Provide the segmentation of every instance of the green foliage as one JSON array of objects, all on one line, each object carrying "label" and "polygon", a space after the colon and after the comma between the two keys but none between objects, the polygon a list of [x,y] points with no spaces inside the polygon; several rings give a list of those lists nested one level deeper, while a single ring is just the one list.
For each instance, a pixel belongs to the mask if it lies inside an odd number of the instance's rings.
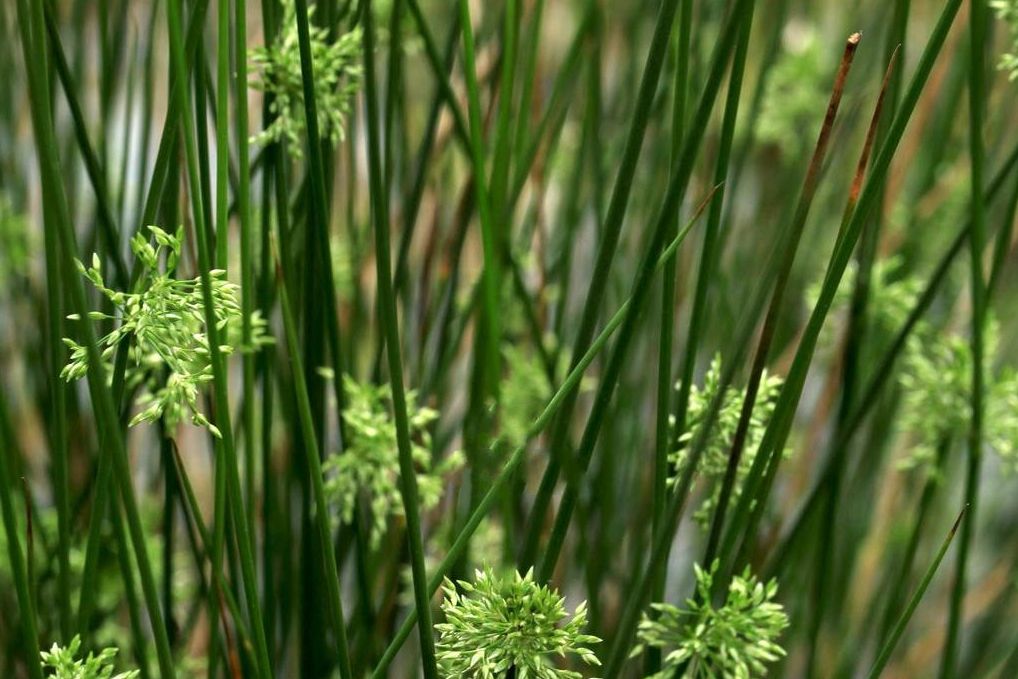
[{"label": "green foliage", "polygon": [[[139,233],[132,239],[131,246],[144,271],[135,292],[122,292],[109,288],[104,281],[99,258],[95,255],[89,268],[78,262],[79,271],[116,307],[115,317],[99,311],[88,314],[92,321],[119,321],[119,325],[99,340],[103,360],[109,362],[122,341],[130,341],[130,365],[126,379],[128,385],[143,385],[146,390],[137,400],[142,409],[131,421],[131,425],[161,419],[171,429],[187,418],[196,425],[206,427],[216,435],[221,434],[199,408],[198,399],[204,387],[213,377],[205,326],[204,303],[200,278],[178,279],[173,277],[181,256],[183,226],[173,236],[156,226],[148,226],[156,242],[155,248]],[[219,349],[225,354],[255,348],[272,341],[266,334],[265,323],[256,312],[252,319],[253,341],[251,348],[241,345],[241,311],[238,299],[238,286],[227,281],[225,270],[214,270],[210,272],[217,327],[224,342]],[[87,349],[68,337],[65,342],[71,350],[71,358],[60,374],[67,382],[81,379],[87,372]]]},{"label": "green foliage", "polygon": [[[914,306],[920,292],[920,283],[916,279],[902,274],[902,258],[897,255],[874,262],[871,272],[866,307],[868,327],[882,333],[892,333],[900,329]],[[832,303],[831,315],[845,315],[848,311],[856,285],[857,275],[857,262],[853,260],[846,270]],[[814,308],[823,282],[819,282],[807,288],[806,303],[810,309]]]},{"label": "green foliage", "polygon": [[[322,466],[326,477],[325,490],[330,503],[336,506],[343,521],[349,524],[352,520],[358,497],[362,493],[369,499],[372,515],[371,545],[377,547],[392,516],[405,516],[399,485],[399,465],[395,424],[391,412],[391,391],[389,385],[361,384],[348,375],[343,377],[347,401],[343,413],[346,438],[343,452],[329,457]],[[406,393],[414,461],[418,468],[417,481],[421,504],[426,509],[435,506],[441,498],[444,477],[463,465],[463,457],[458,452],[450,454],[436,464],[432,458],[432,442],[429,427],[439,416],[434,410],[417,405],[416,393],[411,390]]]},{"label": "green foliage", "polygon": [[[271,96],[270,110],[274,117],[270,125],[251,139],[255,143],[267,143],[285,140],[289,143],[289,151],[301,158],[306,120],[295,5],[294,0],[283,0],[283,22],[274,44],[250,50],[256,76],[252,82],[253,86]],[[309,25],[319,132],[322,138],[334,144],[344,140],[345,120],[352,107],[361,82],[361,31],[359,27],[340,35],[334,43],[328,43],[328,31],[312,20],[316,5],[308,5]]]},{"label": "green foliage", "polygon": [[804,130],[815,130],[823,116],[827,101],[827,68],[825,58],[829,52],[817,37],[814,28],[790,23],[785,29],[784,49],[769,73],[760,116],[755,124],[756,136],[761,143],[770,145],[779,150],[783,156],[793,159],[799,158],[814,140],[812,134],[803,134]]},{"label": "green foliage", "polygon": [[492,679],[506,677],[511,668],[518,679],[579,679],[579,672],[555,668],[547,656],[575,654],[584,662],[591,665],[601,664],[588,646],[600,642],[597,637],[583,633],[586,623],[586,603],[581,603],[570,618],[564,606],[564,598],[555,591],[534,581],[532,571],[523,577],[517,572],[503,578],[487,570],[475,572],[475,583],[459,581],[459,589],[447,579],[444,586],[445,598],[442,607],[447,621],[434,626],[441,633],[436,643],[440,668],[444,676],[468,679]]},{"label": "green foliage", "polygon": [[[703,528],[708,527],[720,492],[746,391],[729,386],[726,390],[696,473],[706,484],[708,492],[693,517]],[[679,447],[668,455],[673,474],[669,479],[670,486],[678,482],[687,463],[690,445],[697,437],[706,417],[711,402],[718,392],[721,375],[721,360],[717,355],[712,361],[704,379],[704,386],[691,385],[688,405],[686,430],[679,438]],[[740,497],[743,483],[751,467],[768,422],[773,412],[782,384],[782,378],[765,373],[762,376],[738,468],[732,496],[733,504]]]},{"label": "green foliage", "polygon": [[52,671],[48,675],[56,679],[135,679],[140,674],[136,669],[114,675],[114,659],[118,651],[114,648],[103,649],[97,656],[91,653],[84,659],[77,658],[81,643],[80,637],[75,635],[68,646],[64,647],[54,644],[49,651],[43,651],[41,655],[43,667]]},{"label": "green foliage", "polygon": [[25,275],[29,260],[29,233],[28,225],[24,217],[14,209],[6,195],[0,193],[0,286],[6,286],[13,277],[20,274]]},{"label": "green foliage", "polygon": [[502,384],[500,394],[501,415],[500,420],[502,435],[510,448],[514,448],[524,442],[528,431],[533,421],[537,418],[552,395],[552,390],[544,370],[535,356],[514,345],[506,345],[503,352],[507,372]]},{"label": "green foliage", "polygon": [[969,395],[971,388],[971,353],[967,338],[939,333],[924,332],[910,339],[901,380],[904,391],[900,428],[910,436],[911,444],[906,455],[898,465],[903,469],[921,468],[937,477],[940,470],[936,468],[937,448],[950,437],[965,433],[970,414]]},{"label": "green foliage", "polygon": [[639,643],[633,651],[635,656],[648,647],[662,649],[663,669],[647,679],[669,679],[681,665],[688,667],[682,676],[706,679],[743,679],[765,676],[766,664],[786,655],[777,640],[789,623],[783,607],[773,601],[777,591],[776,580],[762,584],[747,570],[733,578],[723,604],[716,608],[711,602],[711,592],[718,565],[716,561],[709,571],[694,564],[696,579],[696,596],[688,600],[686,609],[663,603],[652,604],[656,617],[644,616],[638,631]]},{"label": "green foliage", "polygon": [[986,404],[987,411],[986,418],[985,437],[988,444],[1000,458],[1006,471],[1014,474],[1018,472],[1018,372],[1010,368],[1002,371],[993,381],[989,388],[989,393]]},{"label": "green foliage", "polygon": [[[968,429],[971,415],[972,360],[970,343],[967,338],[923,327],[910,341],[906,355],[902,384],[905,391],[899,428],[911,438],[906,456],[898,463],[902,469],[921,469],[938,478],[941,470],[936,467],[937,447],[964,436]],[[985,402],[984,437],[986,443],[1000,458],[1006,469],[1018,472],[1018,373],[1006,367],[997,374],[987,374]],[[985,340],[986,355],[991,357],[996,354],[998,343],[998,324],[991,318],[986,327]]]},{"label": "green foliage", "polygon": [[1001,55],[998,65],[999,69],[1007,72],[1011,81],[1018,79],[1018,0],[991,0],[989,4],[991,8],[995,10],[998,19],[1005,24],[1008,30],[1008,51]]}]

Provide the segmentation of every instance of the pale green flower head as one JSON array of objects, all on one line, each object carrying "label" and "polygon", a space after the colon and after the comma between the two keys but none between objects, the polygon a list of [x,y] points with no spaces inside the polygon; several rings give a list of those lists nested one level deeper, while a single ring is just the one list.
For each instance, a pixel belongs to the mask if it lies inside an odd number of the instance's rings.
[{"label": "pale green flower head", "polygon": [[573,654],[588,665],[600,665],[589,645],[599,643],[599,638],[583,633],[586,623],[586,603],[581,603],[570,617],[566,610],[563,597],[553,590],[534,581],[532,570],[522,577],[518,572],[500,578],[489,568],[475,573],[475,583],[460,581],[457,586],[447,579],[443,587],[445,598],[442,607],[446,622],[434,625],[439,634],[436,644],[439,667],[444,677],[468,679],[500,679],[513,669],[516,679],[580,679],[580,672],[556,668],[549,656],[563,657]]},{"label": "pale green flower head", "polygon": [[[905,391],[899,428],[910,438],[907,453],[899,463],[901,469],[921,469],[934,478],[940,478],[942,471],[937,464],[939,447],[961,439],[967,434],[971,418],[972,358],[970,342],[966,336],[933,330],[927,326],[921,326],[910,341],[905,355],[902,382]],[[988,360],[985,371],[984,420],[984,441],[999,457],[1006,472],[1018,472],[1018,373],[1008,366],[994,373],[990,365],[999,345],[999,324],[991,315],[985,325],[984,352]]]},{"label": "pale green flower head", "polygon": [[[183,227],[171,234],[154,225],[149,230],[156,242],[154,247],[140,232],[131,241],[132,250],[144,268],[134,292],[121,292],[108,287],[104,281],[99,258],[94,255],[90,268],[78,261],[78,269],[114,306],[116,313],[112,316],[96,311],[89,314],[90,321],[112,320],[118,326],[98,341],[102,359],[107,365],[107,377],[112,378],[112,359],[121,341],[129,341],[129,366],[125,378],[128,385],[145,387],[138,401],[141,411],[131,420],[130,425],[161,419],[171,429],[186,419],[198,426],[207,427],[215,436],[221,434],[200,409],[199,396],[213,378],[209,344],[206,332],[204,297],[200,278],[180,279],[173,277],[181,255]],[[238,286],[228,281],[224,270],[212,270],[210,274],[214,309],[221,353],[253,350],[272,341],[266,333],[266,324],[257,312],[252,317],[252,344],[246,347],[241,342],[242,313],[238,297]],[[64,341],[71,350],[71,358],[60,374],[68,382],[83,378],[88,370],[86,348],[66,337]],[[71,320],[82,320],[72,315]]]},{"label": "pale green flower head", "polygon": [[[694,515],[694,519],[704,528],[708,527],[721,490],[746,391],[729,386],[725,391],[694,478],[702,478],[708,489],[706,496]],[[688,463],[690,447],[699,435],[712,402],[720,389],[721,369],[721,356],[715,356],[704,378],[703,386],[691,385],[685,430],[679,438],[679,447],[669,453],[669,462],[672,473],[668,481],[670,486],[677,483]],[[737,502],[763,436],[774,410],[783,380],[763,372],[749,424],[732,494],[732,502]]]},{"label": "pale green flower head", "polygon": [[77,658],[81,643],[80,637],[75,635],[68,646],[64,647],[54,644],[49,651],[41,651],[41,663],[48,676],[54,679],[135,679],[140,675],[136,669],[114,675],[114,660],[118,650],[114,648],[105,648],[97,656],[91,653],[84,659]]},{"label": "pale green flower head", "polygon": [[961,336],[935,332],[925,326],[909,340],[905,356],[901,382],[904,392],[899,428],[911,439],[906,455],[899,463],[900,469],[922,469],[934,477],[939,477],[941,470],[937,467],[938,447],[948,444],[950,437],[963,435],[969,423],[972,370],[971,354],[967,339]]},{"label": "pale green flower head", "polygon": [[[346,374],[343,378],[346,402],[343,412],[345,428],[345,447],[342,453],[330,456],[322,465],[326,477],[325,490],[330,503],[337,508],[341,518],[346,523],[352,522],[358,498],[362,493],[370,504],[372,519],[370,541],[373,547],[377,547],[392,517],[404,517],[404,509],[399,484],[400,471],[395,423],[391,413],[391,388],[387,385],[361,384]],[[430,408],[418,406],[415,392],[411,390],[406,395],[412,447],[412,456],[417,469],[417,480],[420,503],[425,510],[434,507],[441,498],[445,477],[463,465],[463,456],[455,451],[436,464],[433,462],[430,427],[439,415]]]},{"label": "pale green flower head", "polygon": [[656,617],[644,616],[638,628],[638,644],[634,649],[632,656],[640,654],[648,647],[662,649],[662,670],[646,679],[670,679],[681,665],[687,667],[686,677],[697,679],[747,679],[766,676],[766,665],[784,656],[786,651],[776,642],[789,622],[782,606],[773,600],[777,592],[777,582],[761,583],[747,570],[733,578],[723,604],[716,608],[711,602],[711,592],[718,565],[717,560],[709,571],[694,565],[698,594],[686,602],[686,609],[663,603],[652,604]]},{"label": "pale green flower head", "polygon": [[[875,261],[870,274],[866,305],[866,316],[871,328],[886,333],[896,332],[902,327],[918,298],[921,288],[919,280],[902,274],[903,259],[897,255]],[[832,302],[830,315],[847,316],[856,286],[858,264],[854,259],[846,270]],[[805,297],[807,306],[810,310],[815,306],[820,296],[822,281],[808,287]],[[830,341],[830,333],[825,331],[825,340]]]},{"label": "pale green flower head", "polygon": [[1000,458],[1006,472],[1012,474],[1018,473],[1018,372],[1008,367],[1000,374],[990,387],[987,401],[986,428],[985,434],[989,445]]},{"label": "pale green flower head", "polygon": [[545,372],[535,352],[531,353],[512,345],[507,345],[503,352],[505,358],[506,376],[502,383],[500,394],[500,428],[503,436],[510,447],[515,447],[523,443],[532,424],[539,416],[552,395],[552,389]]},{"label": "pale green flower head", "polygon": [[[275,116],[270,125],[251,139],[255,143],[268,143],[286,140],[292,153],[298,157],[302,156],[306,119],[295,4],[293,0],[282,0],[283,18],[278,35],[272,44],[249,51],[255,76],[252,85],[271,96],[270,111]],[[314,83],[319,133],[322,138],[333,144],[343,141],[345,134],[345,120],[353,105],[361,82],[361,31],[359,27],[338,36],[334,43],[328,43],[328,31],[313,21],[315,4],[308,7],[310,44],[314,69]]]}]

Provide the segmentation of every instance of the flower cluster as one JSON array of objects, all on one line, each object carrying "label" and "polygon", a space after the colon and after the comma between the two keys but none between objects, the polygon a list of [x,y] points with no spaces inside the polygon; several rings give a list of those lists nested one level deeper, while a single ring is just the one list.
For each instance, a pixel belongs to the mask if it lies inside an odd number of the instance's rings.
[{"label": "flower cluster", "polygon": [[[343,376],[346,402],[343,412],[345,447],[342,453],[330,456],[322,465],[326,476],[326,493],[331,503],[336,506],[343,521],[352,522],[359,494],[363,493],[369,499],[372,515],[371,544],[376,547],[385,533],[390,516],[403,516],[404,509],[399,486],[399,462],[395,423],[391,414],[391,390],[388,385],[380,386],[359,383],[350,376]],[[418,470],[417,479],[420,502],[425,509],[433,507],[441,497],[444,477],[464,464],[462,455],[454,452],[438,463],[433,464],[430,426],[439,416],[433,409],[417,406],[415,391],[408,391],[406,397],[412,445],[412,456]]]},{"label": "flower cluster", "polygon": [[[896,332],[902,327],[917,301],[920,291],[919,281],[902,273],[902,258],[895,256],[874,261],[870,277],[866,303],[867,320],[872,328],[882,333]],[[845,271],[832,302],[831,315],[842,315],[847,311],[856,287],[857,273],[857,262],[853,260]],[[822,284],[818,283],[807,288],[806,301],[808,308],[812,309],[819,298]]]},{"label": "flower cluster", "polygon": [[756,134],[760,142],[781,150],[791,160],[799,158],[813,140],[804,130],[818,130],[825,111],[827,97],[825,80],[828,71],[825,56],[826,50],[812,27],[792,22],[785,29],[783,40],[784,50],[773,65],[767,80],[762,109],[756,127]]},{"label": "flower cluster", "polygon": [[[924,325],[911,338],[905,355],[902,382],[905,391],[900,429],[911,437],[911,445],[899,466],[905,469],[921,468],[936,478],[940,473],[937,463],[939,448],[963,437],[969,426],[971,414],[972,364],[971,348],[967,339],[958,335],[936,331]],[[1007,368],[995,374],[986,366],[984,438],[988,445],[1000,458],[1006,469],[1018,472],[1018,374]],[[986,325],[984,352],[987,357],[995,356],[999,342],[997,322],[991,317]]]},{"label": "flower cluster", "polygon": [[638,631],[639,644],[634,648],[633,655],[641,654],[648,646],[670,651],[663,653],[663,670],[646,679],[666,679],[674,676],[677,668],[688,667],[686,676],[707,679],[747,679],[754,676],[765,676],[766,664],[785,656],[785,651],[776,641],[789,623],[784,608],[773,600],[777,592],[777,582],[761,583],[747,570],[733,578],[723,604],[719,608],[712,605],[711,592],[718,565],[716,561],[709,571],[695,565],[697,596],[688,600],[686,610],[664,603],[651,604],[657,616],[644,616]]},{"label": "flower cluster", "polygon": [[442,606],[446,621],[435,626],[440,635],[436,643],[439,666],[444,676],[465,679],[494,679],[509,676],[537,679],[579,679],[579,672],[556,668],[547,658],[551,655],[576,654],[587,665],[600,665],[599,661],[588,646],[601,641],[596,637],[583,633],[586,623],[586,605],[582,602],[570,618],[564,606],[564,598],[555,591],[534,581],[532,571],[523,576],[518,573],[502,578],[487,569],[475,572],[475,583],[459,581],[459,589],[447,579],[444,586],[445,599]]},{"label": "flower cluster", "polygon": [[107,648],[103,650],[96,656],[91,653],[84,659],[76,659],[81,645],[80,637],[76,635],[67,647],[61,647],[55,643],[49,651],[41,651],[42,668],[52,671],[48,674],[55,679],[134,679],[140,675],[137,669],[113,675],[114,669],[114,659],[118,651],[114,648]]},{"label": "flower cluster", "polygon": [[501,432],[510,447],[516,447],[525,441],[530,428],[552,396],[552,389],[545,372],[536,357],[513,345],[507,345],[503,352],[507,371],[501,386],[500,409]]},{"label": "flower cluster", "polygon": [[[293,0],[283,0],[283,23],[273,44],[251,50],[251,57],[257,73],[252,85],[271,96],[270,110],[274,117],[270,125],[251,139],[255,143],[278,142],[285,139],[293,155],[301,157],[306,119],[295,4]],[[312,21],[315,5],[308,8],[310,46],[314,68],[314,86],[319,130],[322,138],[334,144],[343,140],[345,133],[345,119],[351,109],[361,82],[361,31],[359,27],[339,36],[333,44],[328,42],[328,31]]]},{"label": "flower cluster", "polygon": [[[78,261],[79,271],[115,306],[115,317],[99,311],[89,313],[90,320],[120,322],[118,326],[99,340],[102,359],[109,364],[120,343],[130,341],[127,385],[146,387],[138,402],[142,409],[131,421],[131,425],[161,419],[171,429],[186,418],[219,436],[220,432],[199,409],[198,399],[204,386],[213,379],[208,340],[206,333],[204,300],[200,278],[178,279],[173,276],[181,255],[183,228],[172,234],[152,225],[149,229],[156,242],[155,247],[139,233],[132,239],[131,246],[144,271],[135,292],[122,292],[109,288],[104,281],[99,258],[94,256],[90,268]],[[266,332],[266,324],[256,312],[252,319],[252,346],[244,347],[241,342],[241,311],[237,296],[238,286],[227,281],[224,270],[212,270],[211,274],[212,296],[221,352],[228,355],[237,349],[252,350],[271,341]],[[87,349],[71,339],[64,338],[72,357],[60,374],[66,381],[84,378],[88,368]]]},{"label": "flower cluster", "polygon": [[[720,407],[710,431],[696,473],[706,481],[709,490],[707,495],[693,517],[703,528],[709,525],[721,488],[746,392],[729,386],[723,394]],[[690,448],[702,430],[710,405],[720,390],[721,366],[720,358],[715,356],[705,376],[703,388],[691,384],[685,430],[679,438],[679,447],[668,455],[672,473],[668,483],[675,485],[688,463]],[[748,474],[769,421],[773,413],[783,380],[765,372],[762,376],[749,424],[732,494],[733,501],[738,501],[745,478]]]},{"label": "flower cluster", "polygon": [[991,0],[990,7],[995,10],[998,19],[1007,26],[1009,34],[1009,51],[1003,54],[998,63],[998,69],[1008,72],[1010,80],[1018,80],[1018,0]]}]

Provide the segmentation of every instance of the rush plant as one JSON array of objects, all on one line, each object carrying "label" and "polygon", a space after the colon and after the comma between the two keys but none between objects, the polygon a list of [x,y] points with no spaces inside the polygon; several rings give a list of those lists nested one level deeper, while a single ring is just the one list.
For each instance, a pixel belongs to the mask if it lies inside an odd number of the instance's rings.
[{"label": "rush plant", "polygon": [[1015,475],[1018,471],[1018,238],[1018,5],[1012,0],[837,2],[833,0],[445,0],[8,0],[0,14],[0,214],[0,678],[288,679],[804,677],[1018,677],[1018,609]]}]

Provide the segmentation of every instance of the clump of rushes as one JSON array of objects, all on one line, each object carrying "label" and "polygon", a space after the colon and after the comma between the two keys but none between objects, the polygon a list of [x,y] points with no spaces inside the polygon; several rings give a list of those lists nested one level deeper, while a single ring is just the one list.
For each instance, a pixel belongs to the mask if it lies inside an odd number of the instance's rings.
[{"label": "clump of rushes", "polygon": [[[391,517],[405,515],[399,488],[399,465],[395,424],[391,412],[391,390],[389,385],[361,384],[348,375],[343,378],[347,402],[343,411],[346,438],[343,452],[329,457],[322,466],[326,477],[325,489],[328,500],[337,508],[343,522],[352,522],[358,497],[362,494],[368,498],[372,513],[371,546],[378,547]],[[436,464],[432,460],[431,425],[439,415],[432,409],[418,405],[415,391],[407,391],[407,406],[420,501],[424,510],[435,506],[441,498],[444,478],[463,465],[463,456],[455,451]]]},{"label": "clump of rushes", "polygon": [[679,668],[686,668],[680,676],[707,679],[742,679],[764,676],[767,664],[784,656],[786,651],[776,642],[789,622],[782,606],[773,600],[778,590],[775,579],[763,585],[748,569],[732,578],[725,601],[719,608],[711,604],[711,593],[718,564],[716,560],[708,571],[695,564],[696,596],[688,601],[686,610],[664,603],[651,604],[656,613],[654,617],[645,615],[638,629],[639,644],[634,648],[633,656],[640,654],[648,647],[660,649],[663,655],[661,670],[647,679],[664,679],[673,677]]},{"label": "clump of rushes", "polygon": [[[726,389],[696,472],[706,483],[707,493],[693,518],[705,529],[709,526],[727,468],[729,456],[739,420],[745,392],[730,386]],[[679,447],[668,455],[672,474],[669,479],[669,485],[675,485],[681,477],[688,458],[690,444],[695,441],[707,415],[712,401],[719,390],[722,371],[720,356],[715,356],[704,378],[703,386],[692,385],[690,389],[686,431],[679,437]],[[769,375],[764,371],[748,429],[744,451],[740,459],[732,497],[735,503],[740,496],[743,482],[751,467],[768,422],[771,417],[783,382],[780,377]]]},{"label": "clump of rushes", "polygon": [[1008,51],[1001,56],[998,62],[998,69],[1007,72],[1010,80],[1018,80],[1018,0],[993,0],[988,4],[996,13],[998,19],[1008,27]]},{"label": "clump of rushes", "polygon": [[564,598],[555,591],[534,581],[532,571],[523,576],[517,572],[501,578],[489,568],[475,573],[475,583],[459,581],[459,589],[447,578],[444,585],[445,600],[441,606],[447,621],[435,626],[440,635],[436,643],[439,666],[444,676],[471,679],[531,678],[536,679],[580,679],[580,672],[554,667],[548,656],[574,654],[588,665],[600,665],[589,645],[599,643],[599,638],[582,632],[586,625],[586,603],[581,603],[570,618],[565,608]]},{"label": "clump of rushes", "polygon": [[81,643],[80,637],[75,635],[68,646],[64,647],[54,644],[49,651],[41,651],[41,663],[43,668],[48,671],[47,676],[57,679],[134,679],[139,676],[138,670],[131,670],[114,675],[114,659],[118,652],[115,648],[105,648],[97,655],[90,654],[84,659],[77,658]]},{"label": "clump of rushes", "polygon": [[[906,454],[899,462],[901,469],[921,469],[936,478],[940,477],[937,449],[951,440],[960,440],[969,427],[972,359],[969,340],[964,337],[922,328],[910,341],[905,358],[905,366],[902,382],[905,392],[900,427],[912,440]],[[984,424],[985,440],[1008,470],[1018,471],[1018,375],[1013,369],[1003,369],[997,375],[987,374],[985,403],[987,415]],[[995,356],[998,340],[998,324],[991,318],[985,327],[985,350],[988,357]]]},{"label": "clump of rushes", "polygon": [[[253,86],[269,95],[271,112],[275,117],[268,126],[252,138],[253,143],[289,142],[289,150],[297,157],[302,156],[305,110],[295,4],[293,0],[283,0],[283,22],[277,38],[271,45],[252,49],[250,53],[254,68]],[[308,7],[311,53],[315,70],[314,89],[319,131],[322,138],[335,145],[345,138],[345,120],[352,107],[361,82],[361,29],[357,27],[338,36],[333,44],[328,41],[328,31],[312,20],[316,5]]]},{"label": "clump of rushes", "polygon": [[[125,377],[126,385],[146,388],[137,401],[142,410],[132,418],[130,425],[161,419],[171,429],[186,419],[198,426],[206,427],[216,436],[222,435],[199,408],[198,399],[204,386],[213,379],[200,278],[178,279],[174,277],[180,258],[183,239],[183,227],[173,235],[156,226],[148,226],[157,244],[153,247],[140,232],[131,240],[131,249],[144,268],[135,292],[124,292],[112,289],[105,284],[99,258],[94,254],[90,268],[77,261],[78,270],[115,306],[116,316],[97,311],[89,313],[90,320],[119,322],[116,328],[100,339],[103,361],[110,361],[121,342],[130,341],[128,370]],[[212,270],[211,274],[213,299],[218,329],[225,343],[219,347],[224,354],[255,348],[271,342],[264,321],[256,311],[252,318],[252,347],[244,347],[241,342],[241,310],[238,298],[238,286],[227,281],[225,270]],[[69,382],[84,378],[87,372],[87,349],[70,338],[64,338],[72,356],[60,375]],[[71,320],[81,320],[75,314]]]}]

